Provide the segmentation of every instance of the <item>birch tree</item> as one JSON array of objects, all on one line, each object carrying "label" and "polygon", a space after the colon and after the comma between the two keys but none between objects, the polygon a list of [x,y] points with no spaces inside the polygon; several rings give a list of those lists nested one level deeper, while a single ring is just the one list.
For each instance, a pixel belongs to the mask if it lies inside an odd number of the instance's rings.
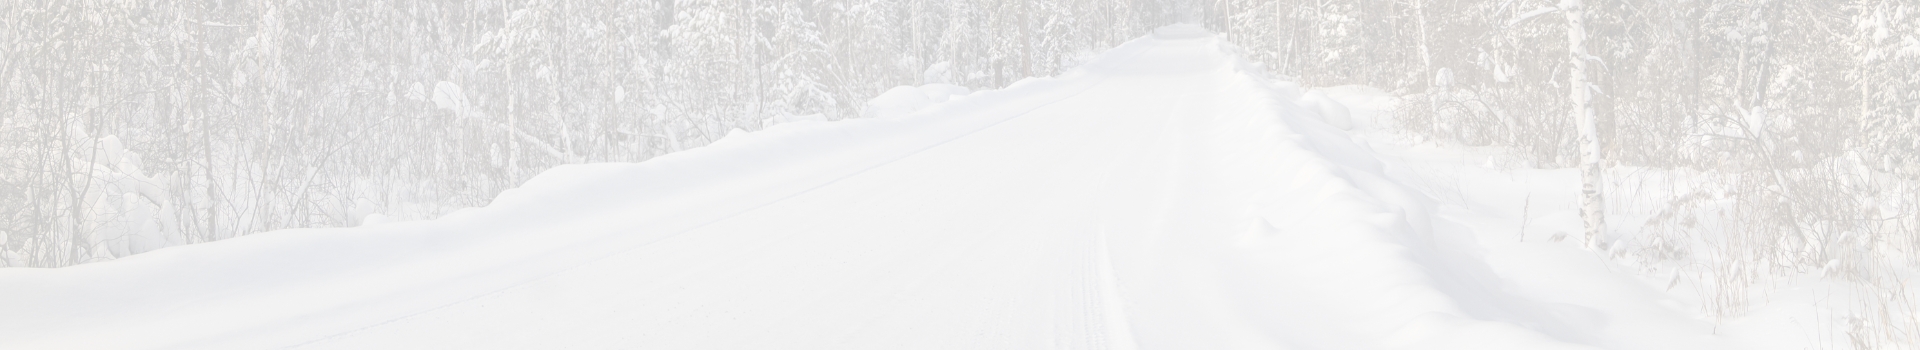
[{"label": "birch tree", "polygon": [[1604,167],[1599,125],[1591,104],[1593,85],[1589,83],[1588,64],[1594,57],[1588,53],[1585,10],[1582,0],[1562,0],[1560,10],[1566,16],[1569,69],[1570,109],[1579,134],[1581,186],[1580,196],[1581,216],[1584,222],[1585,244],[1589,249],[1604,249],[1603,236],[1606,232],[1605,227]]}]

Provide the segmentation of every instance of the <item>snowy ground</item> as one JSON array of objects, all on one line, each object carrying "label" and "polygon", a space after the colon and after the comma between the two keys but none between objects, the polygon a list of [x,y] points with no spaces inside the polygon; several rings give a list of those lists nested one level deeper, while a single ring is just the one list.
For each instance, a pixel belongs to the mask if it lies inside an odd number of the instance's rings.
[{"label": "snowy ground", "polygon": [[[1444,147],[1408,140],[1389,126],[1385,112],[1397,102],[1389,95],[1367,87],[1345,86],[1317,90],[1350,111],[1354,140],[1390,165],[1386,175],[1417,190],[1433,201],[1437,219],[1434,230],[1472,239],[1469,250],[1502,277],[1505,291],[1534,300],[1576,307],[1598,323],[1592,324],[1614,349],[1673,348],[1808,349],[1859,348],[1849,334],[1848,314],[1876,312],[1863,299],[1880,298],[1861,286],[1825,278],[1820,270],[1795,274],[1737,289],[1752,307],[1736,317],[1713,320],[1702,305],[1711,294],[1728,292],[1682,265],[1705,263],[1702,257],[1671,261],[1633,258],[1632,251],[1649,239],[1641,230],[1649,212],[1631,202],[1673,200],[1667,193],[1645,193],[1666,177],[1686,176],[1670,170],[1621,167],[1610,169],[1610,225],[1614,225],[1611,251],[1593,252],[1580,247],[1581,222],[1577,198],[1580,179],[1576,169],[1536,169],[1515,165],[1524,162],[1498,148]],[[1709,241],[1678,242],[1695,251],[1708,251]]]},{"label": "snowy ground", "polygon": [[278,348],[1019,349],[1044,348],[1245,349],[1797,349],[1807,344],[1800,329],[1771,323],[1722,330],[1697,316],[1686,295],[1551,236],[1575,230],[1571,172],[1542,170],[1524,177],[1476,169],[1464,152],[1396,146],[1368,137],[1387,99],[1355,87],[1309,92],[1284,82],[1270,82],[1198,27],[1172,26],[1107,52],[1073,73],[950,98],[937,86],[905,113],[888,104],[876,118],[833,122],[797,120],[643,163],[566,166],[549,171],[483,208],[464,210],[437,220],[375,224],[356,228],[277,231],[60,269],[0,269],[0,348]]}]

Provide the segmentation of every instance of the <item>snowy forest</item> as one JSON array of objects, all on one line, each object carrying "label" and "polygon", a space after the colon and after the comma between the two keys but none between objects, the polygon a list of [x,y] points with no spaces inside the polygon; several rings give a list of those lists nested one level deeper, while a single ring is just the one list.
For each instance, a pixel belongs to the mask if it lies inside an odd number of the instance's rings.
[{"label": "snowy forest", "polygon": [[641,161],[789,120],[843,120],[878,114],[866,102],[897,85],[943,84],[993,90],[1027,77],[1054,75],[1082,64],[1087,57],[1172,22],[1204,24],[1272,75],[1310,86],[1372,85],[1397,97],[1393,129],[1416,143],[1508,151],[1507,168],[1582,168],[1588,231],[1569,233],[1606,258],[1674,269],[1671,276],[1713,286],[1706,314],[1732,317],[1765,302],[1746,290],[1813,270],[1884,296],[1860,308],[1896,312],[1860,313],[1833,324],[1858,348],[1895,347],[1920,338],[1912,270],[1920,259],[1920,73],[1920,3],[1905,0],[1790,1],[1786,0],[1104,0],[720,0],[412,2],[375,0],[186,2],[11,0],[0,6],[0,267],[62,267],[285,228],[354,226],[369,222],[431,219],[459,208],[479,206],[547,169],[566,164]]}]

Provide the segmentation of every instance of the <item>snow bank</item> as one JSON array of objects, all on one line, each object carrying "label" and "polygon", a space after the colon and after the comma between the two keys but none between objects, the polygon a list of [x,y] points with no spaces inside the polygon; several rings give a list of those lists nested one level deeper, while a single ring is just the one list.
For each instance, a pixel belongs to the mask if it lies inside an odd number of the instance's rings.
[{"label": "snow bank", "polygon": [[890,118],[908,115],[932,105],[945,102],[956,97],[967,95],[971,91],[964,87],[947,84],[935,83],[916,87],[912,86],[901,86],[895,87],[867,102],[861,113],[863,118]]},{"label": "snow bank", "polygon": [[1313,115],[1319,120],[1342,130],[1351,130],[1353,126],[1347,107],[1340,102],[1330,99],[1324,91],[1316,89],[1302,94],[1297,103],[1302,107],[1315,112]]},{"label": "snow bank", "polygon": [[[172,247],[111,261],[56,269],[0,268],[0,320],[10,336],[0,338],[0,348],[269,347],[284,346],[289,339],[315,339],[364,326],[366,320],[397,318],[494,292],[655,240],[858,173],[995,124],[1092,86],[1096,79],[1064,80],[1036,77],[1018,87],[983,93],[921,112],[940,118],[882,118],[823,123],[782,124],[736,139],[632,164],[616,163],[560,166],[542,173],[516,189],[505,191],[486,207],[459,210],[436,220],[400,222],[349,228],[279,230],[213,242]],[[435,97],[457,96],[449,84],[435,87]],[[930,90],[951,94],[963,90],[937,86]],[[456,111],[461,100],[439,97]]]}]

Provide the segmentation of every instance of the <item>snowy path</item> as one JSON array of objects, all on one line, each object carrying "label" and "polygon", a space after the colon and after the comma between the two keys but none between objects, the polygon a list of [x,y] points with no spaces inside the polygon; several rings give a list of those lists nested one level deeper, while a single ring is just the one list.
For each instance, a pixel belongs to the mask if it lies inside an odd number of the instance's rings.
[{"label": "snowy path", "polygon": [[558,168],[482,207],[437,220],[341,229],[281,231],[57,270],[0,269],[0,348],[337,348],[956,349],[1095,349],[1642,348],[1581,306],[1542,303],[1503,292],[1501,279],[1456,241],[1430,233],[1427,201],[1383,177],[1381,162],[1291,102],[1298,89],[1257,79],[1210,35],[1191,27],[1170,27],[1117,48],[1074,73],[973,95],[899,118],[787,124],[639,164],[601,164]]}]

